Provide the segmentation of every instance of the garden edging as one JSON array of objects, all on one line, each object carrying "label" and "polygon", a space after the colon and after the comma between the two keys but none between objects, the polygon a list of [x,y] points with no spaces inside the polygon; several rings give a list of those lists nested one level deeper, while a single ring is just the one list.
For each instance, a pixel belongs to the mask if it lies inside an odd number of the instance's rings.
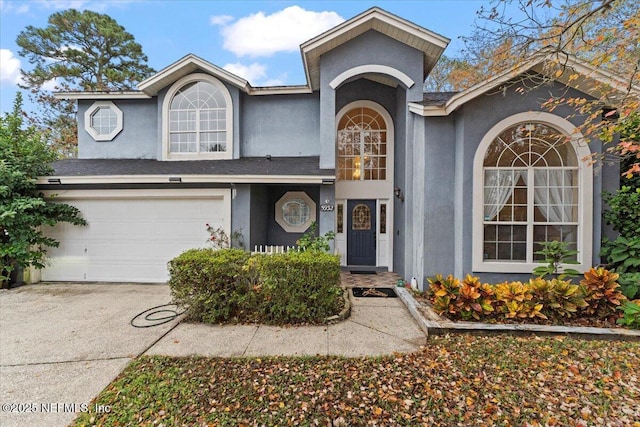
[{"label": "garden edging", "polygon": [[[415,300],[409,291],[402,287],[395,287],[396,294],[403,302],[420,327],[427,336],[458,332],[487,333],[537,334],[552,335],[566,335],[594,339],[640,341],[640,331],[621,328],[606,328],[563,326],[553,326],[530,324],[490,324],[478,322],[454,322],[441,317],[427,307]],[[430,312],[429,318],[425,317],[423,311]]]}]

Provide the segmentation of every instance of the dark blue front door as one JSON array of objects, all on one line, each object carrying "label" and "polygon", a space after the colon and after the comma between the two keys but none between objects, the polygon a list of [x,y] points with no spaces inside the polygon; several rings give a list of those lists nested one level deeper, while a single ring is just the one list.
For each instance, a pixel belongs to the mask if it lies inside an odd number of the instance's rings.
[{"label": "dark blue front door", "polygon": [[376,200],[347,200],[347,265],[376,265]]}]

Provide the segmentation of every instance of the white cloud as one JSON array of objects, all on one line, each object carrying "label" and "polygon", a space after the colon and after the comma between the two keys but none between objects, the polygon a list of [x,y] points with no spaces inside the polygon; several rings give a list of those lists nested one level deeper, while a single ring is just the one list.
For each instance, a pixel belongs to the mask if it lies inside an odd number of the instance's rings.
[{"label": "white cloud", "polygon": [[0,49],[0,81],[9,83],[14,84],[18,84],[22,82],[20,71],[21,67],[20,59],[14,56],[13,52],[7,49]]},{"label": "white cloud", "polygon": [[13,12],[11,13],[21,14],[25,13],[29,11],[29,7],[28,3],[20,4],[14,1],[10,1],[0,0],[0,12],[5,13]]},{"label": "white cloud", "polygon": [[284,74],[282,78],[270,79],[265,81],[261,83],[261,86],[269,87],[276,86],[282,86],[286,84],[286,74]]},{"label": "white cloud", "polygon": [[55,91],[59,90],[58,85],[57,79],[55,78],[42,83],[41,89],[48,91]]},{"label": "white cloud", "polygon": [[252,57],[265,56],[270,56],[277,52],[289,52],[296,51],[300,44],[329,29],[345,20],[335,12],[326,11],[322,12],[308,11],[298,6],[291,6],[267,16],[261,12],[242,18],[229,25],[223,27],[221,31],[224,38],[223,47],[239,56],[247,55]]},{"label": "white cloud", "polygon": [[243,78],[253,84],[254,82],[258,81],[266,76],[266,66],[262,64],[257,63],[253,63],[249,65],[245,65],[240,63],[231,63],[223,66],[224,69],[238,76]]},{"label": "white cloud", "polygon": [[55,10],[64,9],[81,9],[89,2],[86,0],[39,0],[40,5],[44,6],[47,9],[57,9]]},{"label": "white cloud", "polygon": [[227,24],[233,20],[234,19],[232,16],[228,15],[218,15],[214,16],[210,16],[210,24],[213,25],[218,25],[223,26]]}]

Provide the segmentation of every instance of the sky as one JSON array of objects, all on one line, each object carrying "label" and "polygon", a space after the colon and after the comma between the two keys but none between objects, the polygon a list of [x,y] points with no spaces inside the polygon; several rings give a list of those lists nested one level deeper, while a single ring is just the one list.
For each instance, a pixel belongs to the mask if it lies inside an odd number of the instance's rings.
[{"label": "sky", "polygon": [[[414,23],[451,39],[445,55],[457,57],[463,45],[459,37],[471,34],[478,9],[489,4],[489,0],[433,0],[411,1],[407,0],[385,1],[232,1],[184,0],[0,0],[0,97],[2,114],[11,110],[20,79],[20,69],[29,69],[30,65],[26,59],[19,56],[19,49],[15,42],[18,35],[28,25],[44,29],[49,15],[67,9],[89,10],[109,15],[134,36],[148,58],[148,65],[157,70],[161,70],[188,54],[192,53],[249,81],[252,86],[293,85],[306,84],[299,44],[372,7],[377,6]],[[38,108],[28,101],[27,92],[23,91],[25,101],[24,108],[28,112]]]}]

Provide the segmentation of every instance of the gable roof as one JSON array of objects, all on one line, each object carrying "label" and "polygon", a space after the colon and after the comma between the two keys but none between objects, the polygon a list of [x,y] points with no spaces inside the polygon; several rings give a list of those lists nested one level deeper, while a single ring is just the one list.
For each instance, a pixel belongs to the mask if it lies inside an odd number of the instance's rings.
[{"label": "gable roof", "polygon": [[499,87],[519,76],[532,72],[548,76],[564,84],[599,99],[604,94],[601,89],[603,85],[611,88],[618,93],[624,93],[629,90],[640,97],[640,87],[634,86],[629,87],[629,82],[613,74],[580,60],[573,56],[554,52],[549,49],[542,49],[528,61],[522,64],[479,83],[461,92],[455,93],[448,92],[449,96],[442,102],[433,102],[427,99],[409,103],[409,111],[424,116],[446,116],[459,108],[466,103]]},{"label": "gable roof", "polygon": [[179,60],[161,70],[152,76],[144,80],[138,84],[139,90],[149,95],[155,95],[162,89],[172,84],[181,78],[199,70],[203,71],[231,84],[248,93],[250,85],[247,80],[241,78],[232,73],[221,68],[193,54],[188,54]]},{"label": "gable roof", "polygon": [[319,89],[320,83],[320,59],[321,55],[345,43],[369,30],[375,30],[423,52],[423,78],[425,78],[434,66],[449,43],[450,39],[426,29],[377,7],[374,7],[311,39],[300,46],[308,84],[313,91]]}]

